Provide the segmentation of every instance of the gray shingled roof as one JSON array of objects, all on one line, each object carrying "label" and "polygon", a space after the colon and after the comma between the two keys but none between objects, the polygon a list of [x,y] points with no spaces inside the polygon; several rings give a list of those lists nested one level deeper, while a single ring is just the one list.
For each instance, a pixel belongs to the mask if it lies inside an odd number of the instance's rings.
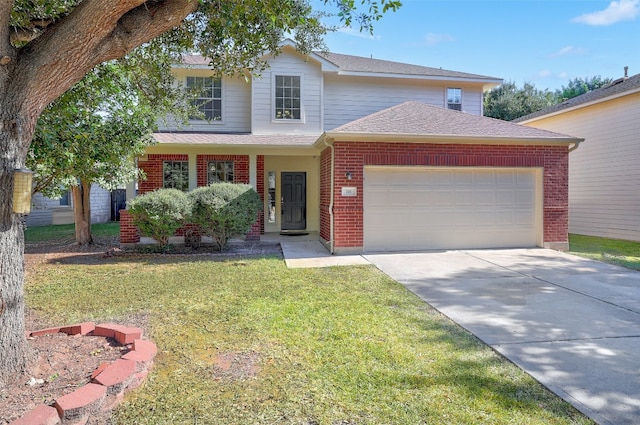
[{"label": "gray shingled roof", "polygon": [[478,116],[412,101],[397,105],[343,125],[326,133],[331,136],[355,134],[362,135],[383,135],[408,136],[481,138],[488,139],[520,139],[570,142],[583,140],[574,137],[486,117]]},{"label": "gray shingled roof", "polygon": [[440,68],[436,68],[390,61],[328,52],[315,52],[320,56],[339,67],[341,71],[372,73],[395,74],[421,76],[470,79],[485,79],[501,81],[499,78],[448,70]]},{"label": "gray shingled roof", "polygon": [[294,147],[308,147],[312,146],[319,136],[299,135],[265,135],[243,134],[215,133],[177,132],[158,132],[153,135],[155,140],[161,144],[209,145],[250,146]]},{"label": "gray shingled roof", "polygon": [[[500,78],[436,68],[391,61],[335,53],[319,52],[314,53],[335,65],[342,71],[349,72],[404,75],[426,77],[478,80],[489,80],[497,84],[502,81]],[[188,65],[209,65],[209,59],[199,55],[185,55],[183,58],[183,64]]]},{"label": "gray shingled roof", "polygon": [[517,119],[512,122],[520,122],[527,121],[531,119],[557,112],[584,104],[589,103],[612,96],[622,94],[626,92],[636,91],[640,90],[640,73],[626,79],[621,79],[607,86],[588,92],[584,94],[567,100],[558,104],[535,112]]}]

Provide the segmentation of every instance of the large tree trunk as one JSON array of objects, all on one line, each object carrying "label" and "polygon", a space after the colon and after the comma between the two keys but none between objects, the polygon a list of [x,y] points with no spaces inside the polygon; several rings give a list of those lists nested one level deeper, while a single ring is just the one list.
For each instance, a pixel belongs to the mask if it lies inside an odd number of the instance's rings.
[{"label": "large tree trunk", "polygon": [[31,136],[33,127],[27,118],[16,120],[10,119],[6,111],[11,111],[11,102],[0,103],[0,387],[16,374],[26,369],[28,355],[28,347],[25,335],[24,312],[24,236],[23,217],[13,213],[13,199],[14,169],[23,165],[26,154],[26,138]]},{"label": "large tree trunk", "polygon": [[84,181],[80,181],[80,184],[71,188],[72,193],[74,213],[75,231],[76,242],[80,245],[88,245],[92,243],[91,226],[91,219],[90,196],[91,184]]},{"label": "large tree trunk", "polygon": [[[10,218],[9,228],[0,231],[0,341],[2,345],[0,352],[0,387],[15,374],[24,370],[28,360],[27,342],[25,337],[23,284],[24,272],[24,238],[22,217],[15,215]],[[6,206],[4,189],[0,199]]]},{"label": "large tree trunk", "polygon": [[149,4],[145,0],[83,1],[69,14],[53,24],[40,36],[21,47],[12,46],[10,42],[12,30],[10,19],[14,0],[0,0],[0,384],[26,368],[28,347],[25,336],[24,313],[24,237],[21,217],[12,213],[13,170],[24,165],[37,120],[43,109],[78,81],[94,66],[105,61],[121,57],[134,48],[178,25],[191,12],[195,11],[199,4],[198,0],[165,0]]}]

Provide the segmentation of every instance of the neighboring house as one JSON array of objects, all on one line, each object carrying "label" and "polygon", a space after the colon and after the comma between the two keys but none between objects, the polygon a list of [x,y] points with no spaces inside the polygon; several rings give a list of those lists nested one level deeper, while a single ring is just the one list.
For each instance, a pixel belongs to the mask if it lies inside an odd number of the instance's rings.
[{"label": "neighboring house", "polygon": [[527,126],[576,135],[586,140],[576,151],[571,153],[569,172],[569,229],[571,233],[630,240],[640,241],[640,74],[617,80],[607,86],[568,100],[562,103],[516,120]]},{"label": "neighboring house", "polygon": [[[63,224],[70,224],[74,223],[73,207],[71,193],[67,192],[61,199],[52,199],[44,196],[40,193],[33,194],[32,205],[30,214],[26,216],[26,225],[29,227]],[[92,223],[103,223],[114,219],[113,214],[112,193],[98,185],[94,184],[91,189],[91,217]]]},{"label": "neighboring house", "polygon": [[[138,194],[169,186],[187,190],[219,181],[251,183],[264,200],[264,211],[246,237],[256,239],[264,232],[317,232],[321,241],[333,253],[431,249],[547,246],[562,249],[567,248],[567,195],[568,153],[581,139],[482,117],[482,92],[502,83],[499,78],[333,53],[314,53],[303,57],[288,40],[279,55],[268,57],[270,68],[257,77],[211,79],[206,60],[192,56],[176,69],[176,76],[187,85],[207,85],[201,108],[211,121],[192,121],[188,128],[166,127],[155,135],[158,144],[148,148],[146,154],[137,160],[148,179],[138,182]],[[125,245],[140,241],[127,212],[122,212],[121,243]]]}]

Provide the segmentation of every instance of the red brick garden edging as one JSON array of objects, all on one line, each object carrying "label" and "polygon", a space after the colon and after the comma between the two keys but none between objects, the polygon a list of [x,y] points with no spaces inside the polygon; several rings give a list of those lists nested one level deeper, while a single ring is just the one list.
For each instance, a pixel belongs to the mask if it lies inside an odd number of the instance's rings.
[{"label": "red brick garden edging", "polygon": [[91,374],[91,382],[71,393],[56,399],[53,406],[42,404],[33,409],[22,417],[10,423],[10,425],[58,425],[84,423],[88,420],[89,416],[100,410],[105,411],[112,409],[122,400],[126,392],[139,386],[145,379],[157,353],[157,347],[153,342],[141,339],[143,332],[141,328],[131,327],[110,323],[96,325],[91,321],[70,326],[49,328],[31,332],[29,336],[34,337],[62,332],[71,335],[82,335],[101,336],[115,339],[119,343],[131,349],[119,359],[111,363],[103,363]]}]

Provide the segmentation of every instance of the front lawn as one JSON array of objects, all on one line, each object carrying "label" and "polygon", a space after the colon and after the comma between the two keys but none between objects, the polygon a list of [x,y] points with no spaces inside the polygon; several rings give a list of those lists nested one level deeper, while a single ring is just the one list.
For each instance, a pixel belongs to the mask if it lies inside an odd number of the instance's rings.
[{"label": "front lawn", "polygon": [[[75,224],[65,224],[63,225],[56,225],[29,227],[24,231],[26,243],[35,243],[68,240],[75,240]],[[119,222],[109,222],[107,223],[100,223],[92,224],[91,229],[93,236],[119,236],[120,226]]]},{"label": "front lawn", "polygon": [[636,270],[640,270],[640,242],[581,235],[571,234],[569,235],[570,253],[584,257],[622,266]]},{"label": "front lawn", "polygon": [[588,424],[593,423],[465,331],[420,301],[417,297],[373,267],[343,267],[319,269],[287,269],[280,258],[216,261],[205,257],[117,257],[93,264],[43,263],[29,275],[26,287],[27,305],[52,321],[63,324],[92,320],[99,322],[128,318],[145,323],[146,335],[158,345],[159,354],[144,386],[128,394],[123,404],[114,412],[114,424],[474,424]]}]

